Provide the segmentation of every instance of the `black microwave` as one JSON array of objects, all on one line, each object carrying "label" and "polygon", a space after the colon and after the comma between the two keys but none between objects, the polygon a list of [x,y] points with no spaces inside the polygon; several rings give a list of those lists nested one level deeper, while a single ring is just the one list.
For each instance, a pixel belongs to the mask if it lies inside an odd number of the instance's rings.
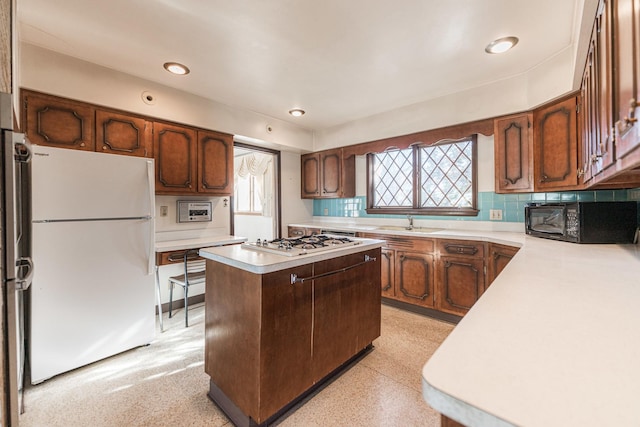
[{"label": "black microwave", "polygon": [[534,236],[576,243],[633,243],[638,225],[638,203],[633,201],[627,202],[578,202],[556,203],[530,203],[525,206],[525,230],[527,234]]}]

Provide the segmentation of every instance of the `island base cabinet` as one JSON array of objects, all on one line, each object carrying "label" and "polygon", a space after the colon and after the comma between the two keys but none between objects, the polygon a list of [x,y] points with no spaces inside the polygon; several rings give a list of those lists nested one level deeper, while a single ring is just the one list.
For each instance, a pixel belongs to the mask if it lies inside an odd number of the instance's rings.
[{"label": "island base cabinet", "polygon": [[[320,380],[368,345],[380,335],[381,305],[380,282],[380,251],[366,255],[375,261],[365,262],[362,252],[329,260],[314,264],[314,276],[323,276],[313,281],[314,305],[313,346],[314,346],[313,357],[314,381]],[[351,268],[339,274],[329,274],[347,268]],[[361,264],[354,268],[349,266]],[[305,282],[301,286],[309,286]]]},{"label": "island base cabinet", "polygon": [[269,422],[337,369],[369,347],[374,339],[380,335],[380,248],[269,273],[258,274],[207,259],[205,303],[205,371],[211,378],[209,395],[237,425],[263,425]]}]

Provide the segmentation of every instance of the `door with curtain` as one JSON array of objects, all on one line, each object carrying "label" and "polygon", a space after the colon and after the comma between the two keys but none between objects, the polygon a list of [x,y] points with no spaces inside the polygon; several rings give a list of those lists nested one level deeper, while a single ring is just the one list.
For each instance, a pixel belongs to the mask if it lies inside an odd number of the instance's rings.
[{"label": "door with curtain", "polygon": [[234,194],[232,202],[232,229],[234,235],[246,237],[251,241],[267,239],[272,240],[279,237],[280,223],[279,180],[280,152],[239,143],[234,144]]}]

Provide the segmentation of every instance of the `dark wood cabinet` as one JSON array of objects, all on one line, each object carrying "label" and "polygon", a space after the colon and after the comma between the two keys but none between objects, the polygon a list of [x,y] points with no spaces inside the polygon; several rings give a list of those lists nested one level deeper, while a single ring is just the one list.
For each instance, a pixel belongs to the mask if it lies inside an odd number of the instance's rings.
[{"label": "dark wood cabinet", "polygon": [[534,187],[533,182],[533,146],[532,113],[524,113],[498,119],[494,121],[495,167],[495,190],[499,193],[524,192],[532,192]]},{"label": "dark wood cabinet", "polygon": [[113,154],[128,155],[143,157],[153,157],[152,123],[145,118],[106,110],[98,109],[95,114],[95,129],[96,151]]},{"label": "dark wood cabinet", "polygon": [[343,155],[343,150],[339,148],[301,155],[301,198],[346,198],[355,196],[355,156],[352,155],[346,158]]},{"label": "dark wood cabinet", "polygon": [[470,240],[430,238],[371,233],[358,233],[360,237],[385,240],[386,243],[381,252],[381,296],[387,299],[426,308],[425,313],[437,317],[439,312],[455,316],[464,316],[473,305],[517,252],[519,248],[507,245]]},{"label": "dark wood cabinet", "polygon": [[502,271],[520,249],[517,247],[493,243],[489,243],[488,246],[487,269],[487,276],[486,287],[488,287]]},{"label": "dark wood cabinet", "polygon": [[395,285],[394,287],[395,280],[395,250],[387,248],[383,248],[381,251],[381,295],[384,297],[395,298]]},{"label": "dark wood cabinet", "polygon": [[579,117],[579,123],[581,138],[581,159],[578,173],[582,184],[589,185],[591,180],[614,163],[614,133],[612,108],[613,104],[611,48],[610,32],[611,24],[611,2],[607,0],[601,0],[600,7],[594,24],[590,41],[587,59],[581,85],[581,109]]},{"label": "dark wood cabinet", "polygon": [[233,136],[217,132],[200,130],[185,126],[159,122],[155,122],[154,127],[154,155],[156,162],[156,194],[229,195],[233,192]]},{"label": "dark wood cabinet", "polygon": [[536,191],[576,190],[578,184],[577,131],[577,97],[573,97],[546,106],[534,111],[534,186]]},{"label": "dark wood cabinet", "polygon": [[233,191],[233,135],[210,131],[206,131],[198,130],[197,158],[197,171],[198,181],[197,192],[220,196],[227,195],[231,195]]},{"label": "dark wood cabinet", "polygon": [[181,194],[196,193],[197,189],[196,179],[197,169],[196,165],[197,153],[197,135],[195,129],[167,123],[155,122],[154,127],[154,153],[156,173],[156,186],[155,190],[157,194]]},{"label": "dark wood cabinet", "polygon": [[434,268],[434,254],[404,251],[396,251],[396,299],[420,306],[433,308],[435,303],[434,292],[435,288],[434,283],[435,279]]},{"label": "dark wood cabinet", "polygon": [[640,145],[640,98],[640,2],[636,0],[612,0],[613,26],[613,46],[614,96],[614,116],[616,136],[616,156],[621,159]]},{"label": "dark wood cabinet", "polygon": [[438,249],[439,257],[437,265],[437,281],[438,289],[436,301],[436,309],[448,313],[463,316],[475,303],[485,290],[485,266],[484,262],[485,242],[454,240],[438,240]]},{"label": "dark wood cabinet", "polygon": [[[314,275],[318,277],[313,283],[314,302],[313,313],[313,377],[314,383],[322,379],[369,344],[380,335],[381,298],[380,291],[380,250],[366,252],[367,256],[377,258],[375,262],[363,263],[363,252],[335,258],[314,264]],[[335,274],[330,273],[343,270],[343,273]],[[355,265],[361,265],[355,268],[349,268]]]},{"label": "dark wood cabinet", "polygon": [[[223,408],[235,410],[230,414],[235,425],[262,424],[337,368],[368,347],[380,334],[380,249],[374,249],[271,273],[257,274],[214,261],[207,260],[205,331],[205,371],[211,378],[209,396]],[[291,274],[307,280],[291,284]],[[336,271],[340,273],[313,279],[311,277]],[[376,261],[363,263],[365,254]]]},{"label": "dark wood cabinet", "polygon": [[21,91],[23,106],[23,128],[26,135],[33,144],[72,149],[95,151],[94,129],[95,111],[93,106],[86,103],[70,100],[26,90]]}]

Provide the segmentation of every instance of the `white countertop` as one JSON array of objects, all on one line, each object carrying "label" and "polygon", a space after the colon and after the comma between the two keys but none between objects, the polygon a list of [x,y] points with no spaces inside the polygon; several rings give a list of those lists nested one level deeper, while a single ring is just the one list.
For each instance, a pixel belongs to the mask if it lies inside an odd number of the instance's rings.
[{"label": "white countertop", "polygon": [[[456,327],[425,365],[422,372],[423,396],[430,406],[453,419],[470,426],[639,426],[640,419],[640,245],[581,245],[527,236],[524,232],[512,233],[445,229],[434,233],[424,233],[423,237],[474,239],[508,244],[512,242],[521,249],[489,288]],[[357,226],[347,226],[353,231],[385,232],[370,226]],[[390,234],[422,235],[415,231],[406,232],[398,231]]]},{"label": "white countertop", "polygon": [[257,274],[263,274],[295,267],[329,259],[336,257],[364,251],[381,247],[385,243],[382,240],[353,238],[353,240],[360,241],[360,244],[352,246],[341,246],[336,248],[298,256],[287,256],[253,250],[244,248],[240,245],[227,246],[204,248],[199,251],[200,256],[215,261]]},{"label": "white countertop", "polygon": [[205,237],[174,240],[160,241],[155,242],[155,252],[168,252],[178,250],[217,246],[237,244],[247,241],[248,238],[230,235],[222,235],[220,236],[213,236]]},{"label": "white countertop", "polygon": [[527,426],[619,426],[640,425],[640,249],[638,245],[580,245],[526,236],[521,249],[491,286],[456,327],[423,368],[423,394],[426,401],[436,410],[467,425],[480,426],[516,425]]}]

